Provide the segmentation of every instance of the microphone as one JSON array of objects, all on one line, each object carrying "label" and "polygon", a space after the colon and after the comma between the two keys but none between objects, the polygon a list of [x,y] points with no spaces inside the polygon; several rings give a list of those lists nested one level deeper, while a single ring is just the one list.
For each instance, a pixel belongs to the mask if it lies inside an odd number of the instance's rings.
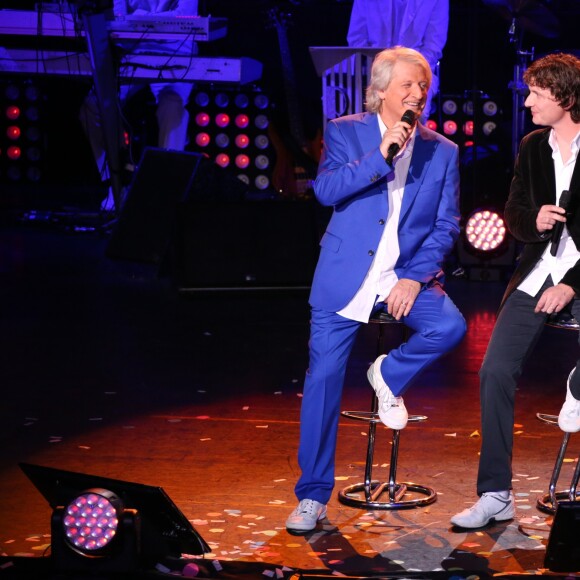
[{"label": "microphone", "polygon": [[[393,143],[389,146],[386,159],[386,163],[391,165],[394,158],[399,151],[400,147],[397,143]],[[406,110],[402,116],[401,121],[413,125],[415,121],[415,113],[411,110]]]},{"label": "microphone", "polygon": [[[557,221],[554,226],[553,230],[552,237],[550,252],[552,256],[556,256],[561,236],[563,231],[564,223],[559,221]],[[559,201],[559,207],[567,210],[571,195],[569,190],[564,190],[561,195]]]}]

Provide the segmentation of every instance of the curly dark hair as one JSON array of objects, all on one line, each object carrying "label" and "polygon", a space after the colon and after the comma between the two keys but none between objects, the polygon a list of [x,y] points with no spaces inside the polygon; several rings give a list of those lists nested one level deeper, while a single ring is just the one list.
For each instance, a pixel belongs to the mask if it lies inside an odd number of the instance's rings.
[{"label": "curly dark hair", "polygon": [[523,78],[526,84],[549,90],[560,106],[565,110],[570,112],[571,118],[574,123],[580,123],[580,59],[571,54],[563,53],[553,53],[538,59],[531,64],[524,73]]}]

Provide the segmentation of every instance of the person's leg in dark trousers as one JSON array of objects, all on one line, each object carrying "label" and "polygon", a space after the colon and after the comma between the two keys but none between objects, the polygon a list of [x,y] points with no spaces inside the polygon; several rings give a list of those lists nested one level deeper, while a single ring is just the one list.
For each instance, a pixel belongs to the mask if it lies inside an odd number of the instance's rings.
[{"label": "person's leg in dark trousers", "polygon": [[544,312],[535,314],[534,309],[541,294],[553,285],[549,277],[535,297],[518,290],[509,296],[499,314],[480,371],[480,387],[482,442],[477,483],[478,496],[485,492],[508,490],[512,488],[512,459],[514,416],[514,402],[517,383],[526,360],[542,333],[547,316]]}]

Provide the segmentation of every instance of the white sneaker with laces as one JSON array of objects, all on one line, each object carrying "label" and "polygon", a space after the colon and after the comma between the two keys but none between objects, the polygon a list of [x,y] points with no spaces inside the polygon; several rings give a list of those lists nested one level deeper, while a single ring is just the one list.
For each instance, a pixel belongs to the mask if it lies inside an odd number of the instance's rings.
[{"label": "white sneaker with laces", "polygon": [[386,426],[392,429],[399,430],[406,427],[408,420],[408,413],[405,407],[402,397],[396,397],[389,388],[383,379],[380,368],[382,361],[387,355],[381,355],[376,360],[369,368],[367,373],[367,377],[376,394],[379,403],[378,408],[379,417]]},{"label": "white sneaker with laces", "polygon": [[455,515],[451,519],[451,523],[456,526],[464,528],[479,528],[488,524],[491,520],[502,521],[513,519],[515,514],[515,510],[514,497],[512,491],[488,492],[483,493],[478,501],[472,506]]},{"label": "white sneaker with laces", "polygon": [[566,398],[558,417],[558,425],[563,432],[573,433],[580,431],[580,400],[576,399],[572,394],[569,386],[572,375],[576,369],[574,368],[570,373],[567,381]]},{"label": "white sneaker with laces", "polygon": [[297,506],[291,513],[286,522],[286,528],[291,533],[305,533],[315,529],[318,521],[326,517],[327,510],[326,505],[311,499],[302,499]]}]

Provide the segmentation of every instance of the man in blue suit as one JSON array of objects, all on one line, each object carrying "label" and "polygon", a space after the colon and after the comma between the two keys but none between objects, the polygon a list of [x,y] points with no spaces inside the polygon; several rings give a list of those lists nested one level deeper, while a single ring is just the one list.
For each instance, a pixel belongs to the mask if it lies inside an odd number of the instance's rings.
[{"label": "man in blue suit", "polygon": [[381,52],[375,58],[367,91],[367,112],[335,119],[328,124],[324,138],[324,149],[314,189],[319,203],[335,208],[321,243],[321,253],[314,277],[310,299],[311,311],[310,362],[304,386],[298,459],[302,474],[295,488],[299,504],[287,519],[286,526],[290,533],[310,532],[326,514],[326,506],[334,487],[334,463],[340,403],[347,363],[358,329],[378,310],[383,309],[415,331],[406,343],[377,359],[369,369],[367,376],[379,399],[379,415],[384,424],[393,429],[405,428],[408,416],[401,395],[424,368],[456,346],[465,335],[465,320],[441,286],[442,265],[459,235],[459,178],[457,145],[416,122],[425,104],[432,77],[431,69],[423,56],[413,49],[395,47]]}]

